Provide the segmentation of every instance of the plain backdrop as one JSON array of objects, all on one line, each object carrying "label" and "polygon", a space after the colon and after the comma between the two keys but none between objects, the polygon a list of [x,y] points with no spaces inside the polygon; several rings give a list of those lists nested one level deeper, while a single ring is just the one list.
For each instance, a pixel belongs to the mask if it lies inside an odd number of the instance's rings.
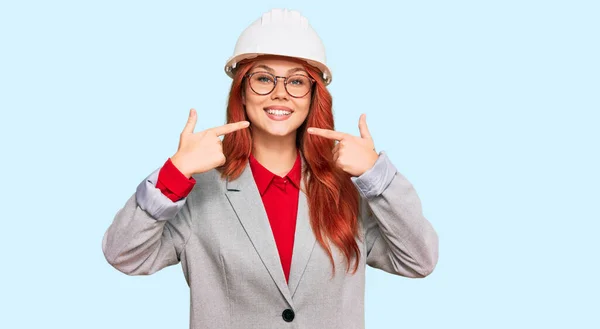
[{"label": "plain backdrop", "polygon": [[112,268],[105,260],[100,246],[104,232],[141,180],[174,154],[190,108],[196,108],[200,116],[196,131],[223,124],[226,99],[231,80],[222,69],[241,31],[270,8],[291,8],[302,12],[324,40],[333,77],[334,112],[337,130],[357,134],[359,115],[365,112],[377,149],[386,151],[400,172],[415,185],[426,215],[440,236],[440,259],[435,272],[425,279],[408,279],[369,268],[366,276],[366,328],[599,328],[598,239],[599,219],[600,5],[599,1],[342,1],[205,1],[2,1],[0,5],[1,217],[0,328],[188,328],[189,292],[179,264],[146,277],[129,277]]}]

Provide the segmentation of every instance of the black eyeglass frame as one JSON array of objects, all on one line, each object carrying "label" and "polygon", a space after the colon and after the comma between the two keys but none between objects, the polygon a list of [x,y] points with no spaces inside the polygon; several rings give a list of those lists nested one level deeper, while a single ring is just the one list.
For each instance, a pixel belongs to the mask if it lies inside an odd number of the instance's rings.
[{"label": "black eyeglass frame", "polygon": [[[279,80],[279,79],[283,79],[284,83],[284,88],[289,95],[294,98],[303,98],[311,92],[316,80],[306,75],[302,74],[293,74],[287,77],[281,76],[277,76],[269,72],[263,71],[258,71],[246,74],[244,77],[249,79],[255,74],[261,73],[262,74],[267,74],[271,76],[275,82],[272,89],[266,93],[260,93],[254,90],[250,81],[248,81],[249,85],[253,92],[259,95],[267,95],[273,92],[275,89]],[[307,91],[304,95],[300,96],[295,96],[291,94],[287,88],[287,82],[289,78],[295,76],[301,76],[307,78],[311,84]]]}]

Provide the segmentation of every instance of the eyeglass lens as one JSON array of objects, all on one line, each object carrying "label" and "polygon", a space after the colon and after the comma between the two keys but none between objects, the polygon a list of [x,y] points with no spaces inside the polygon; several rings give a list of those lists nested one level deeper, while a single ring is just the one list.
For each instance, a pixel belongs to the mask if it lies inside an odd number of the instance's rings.
[{"label": "eyeglass lens", "polygon": [[[268,94],[274,90],[276,84],[275,82],[275,78],[272,74],[265,72],[256,72],[250,75],[250,86],[254,92],[263,95]],[[292,75],[286,78],[285,89],[292,97],[303,97],[310,91],[311,85],[309,78],[303,75]],[[283,80],[280,77],[279,80]]]}]

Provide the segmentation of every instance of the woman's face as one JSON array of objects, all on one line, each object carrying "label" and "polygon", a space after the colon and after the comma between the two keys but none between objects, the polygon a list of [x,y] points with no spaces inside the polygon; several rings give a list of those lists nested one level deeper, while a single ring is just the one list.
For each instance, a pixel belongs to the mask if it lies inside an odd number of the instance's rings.
[{"label": "woman's face", "polygon": [[[251,78],[247,78],[244,89],[243,100],[252,129],[253,134],[260,134],[269,137],[276,137],[295,136],[296,130],[305,120],[308,114],[311,101],[311,91],[299,98],[293,97],[286,91],[283,79],[278,77],[274,90],[266,95],[257,94],[270,90],[268,86],[272,83],[271,76],[257,73]],[[248,73],[267,72],[275,76],[288,77],[292,75],[302,75],[310,77],[300,62],[285,58],[272,56],[260,58],[255,61]],[[288,82],[288,90],[298,96],[298,90],[302,90],[301,84],[306,82],[300,77]]]}]

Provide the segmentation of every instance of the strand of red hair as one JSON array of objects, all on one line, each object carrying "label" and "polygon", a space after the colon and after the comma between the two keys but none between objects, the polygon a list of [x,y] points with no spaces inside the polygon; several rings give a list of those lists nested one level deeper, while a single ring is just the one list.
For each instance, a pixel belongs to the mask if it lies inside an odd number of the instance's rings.
[{"label": "strand of red hair", "polygon": [[[335,264],[329,242],[335,246],[343,255],[346,261],[346,271],[350,270],[352,259],[355,261],[352,273],[355,273],[359,266],[360,251],[355,238],[358,234],[358,215],[359,195],[349,175],[335,165],[332,153],[335,141],[305,133],[307,126],[334,130],[334,122],[332,108],[332,97],[320,77],[319,71],[311,66],[304,65],[307,72],[316,81],[313,87],[311,104],[308,116],[304,123],[298,128],[296,142],[306,162],[302,176],[305,184],[311,226],[318,242],[326,250],[335,274]],[[235,179],[243,172],[251,152],[252,146],[251,125],[248,129],[244,129],[225,135],[223,141],[223,150],[227,163],[218,168],[223,178]],[[252,66],[250,61],[240,65],[236,70],[229,94],[226,117],[227,123],[248,120],[242,101],[242,93],[245,87],[243,78]]]}]

